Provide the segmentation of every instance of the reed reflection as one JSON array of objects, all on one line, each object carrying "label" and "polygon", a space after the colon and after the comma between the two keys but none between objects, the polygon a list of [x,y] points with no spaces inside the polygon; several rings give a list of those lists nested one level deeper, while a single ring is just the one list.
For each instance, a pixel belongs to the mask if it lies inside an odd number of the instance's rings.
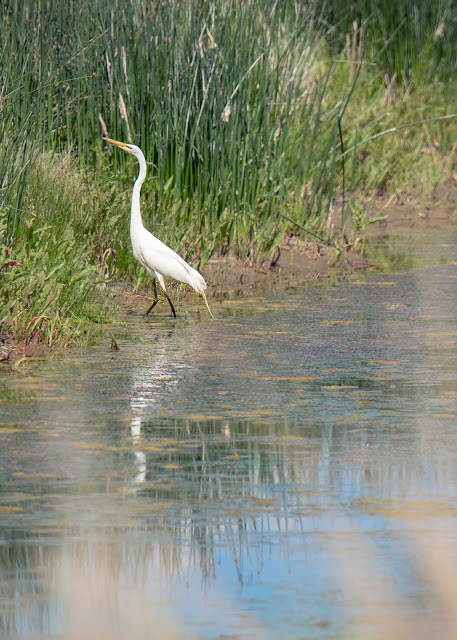
[{"label": "reed reflection", "polygon": [[[36,411],[27,406],[27,426],[11,420],[0,437],[0,634],[35,637],[40,633],[75,637],[153,637],[193,637],[204,637],[208,627],[216,638],[233,632],[243,637],[312,637],[327,632],[334,637],[356,637],[353,620],[362,620],[359,637],[401,637],[431,637],[423,603],[440,602],[445,628],[440,637],[451,637],[457,621],[454,614],[455,577],[445,568],[454,566],[457,555],[454,500],[457,471],[452,449],[457,402],[455,390],[455,301],[439,314],[433,308],[452,291],[455,273],[440,293],[433,290],[441,272],[427,275],[419,296],[409,275],[398,277],[396,286],[369,286],[366,292],[332,302],[332,292],[326,292],[326,308],[312,312],[315,322],[306,324],[307,339],[299,340],[296,317],[302,318],[302,299],[275,315],[276,335],[268,332],[270,318],[258,313],[232,325],[215,324],[204,332],[187,327],[165,333],[158,341],[101,362],[92,355],[77,374],[66,378],[72,390],[65,399],[58,383],[50,399],[34,379]],[[329,312],[341,314],[329,325]],[[349,308],[354,323],[346,323]]]}]

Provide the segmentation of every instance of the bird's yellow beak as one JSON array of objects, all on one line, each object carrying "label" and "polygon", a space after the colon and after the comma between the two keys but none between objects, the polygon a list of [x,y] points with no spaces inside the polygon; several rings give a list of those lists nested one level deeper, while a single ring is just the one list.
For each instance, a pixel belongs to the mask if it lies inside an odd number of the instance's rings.
[{"label": "bird's yellow beak", "polygon": [[102,139],[112,144],[124,149],[131,149],[131,145],[111,139],[104,137]]}]

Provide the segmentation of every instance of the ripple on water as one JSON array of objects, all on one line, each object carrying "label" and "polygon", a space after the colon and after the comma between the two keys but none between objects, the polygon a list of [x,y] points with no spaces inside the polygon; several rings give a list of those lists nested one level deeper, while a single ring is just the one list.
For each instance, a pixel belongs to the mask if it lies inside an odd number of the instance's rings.
[{"label": "ripple on water", "polygon": [[171,324],[159,317],[148,323],[132,315],[116,334],[119,351],[110,353],[110,337],[102,347],[44,362],[38,369],[1,376],[0,457],[0,631],[22,637],[158,637],[201,638],[242,637],[424,637],[440,628],[444,638],[457,622],[453,606],[456,585],[453,568],[457,553],[457,456],[454,445],[457,410],[457,298],[455,294],[455,263],[387,274],[371,274],[334,287],[299,289],[249,300],[249,313],[232,316],[246,304],[242,299],[221,303],[216,322],[195,322],[190,314]]}]

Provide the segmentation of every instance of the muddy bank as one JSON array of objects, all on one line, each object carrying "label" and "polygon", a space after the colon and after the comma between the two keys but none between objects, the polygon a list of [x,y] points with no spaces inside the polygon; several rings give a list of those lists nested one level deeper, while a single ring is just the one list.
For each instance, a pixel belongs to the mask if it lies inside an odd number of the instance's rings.
[{"label": "muddy bank", "polygon": [[[342,237],[338,238],[336,233],[335,244],[343,250],[344,255],[340,255],[336,249],[326,244],[303,240],[296,237],[289,237],[284,239],[274,257],[259,264],[231,256],[225,257],[213,257],[205,266],[202,271],[210,287],[209,297],[229,295],[230,291],[245,292],[251,289],[267,287],[286,288],[310,281],[328,277],[332,274],[375,267],[375,263],[365,256],[360,242],[361,238],[387,238],[425,229],[457,224],[457,181],[451,180],[436,188],[432,202],[425,206],[417,199],[404,192],[394,197],[380,194],[374,199],[367,199],[365,212],[366,224],[359,237],[354,238],[349,225]],[[378,218],[384,218],[372,223],[370,221]],[[334,203],[337,209],[340,204]]]},{"label": "muddy bank", "polygon": [[309,280],[317,279],[328,275],[334,261],[331,248],[323,244],[317,245],[312,242],[306,242],[294,237],[285,239],[281,244],[272,259],[257,263],[232,256],[214,257],[203,267],[202,271],[209,286],[211,296],[227,295],[230,291],[241,292],[250,289],[257,289],[266,286],[287,287]]},{"label": "muddy bank", "polygon": [[432,199],[427,205],[421,204],[419,200],[406,193],[399,194],[394,197],[381,194],[373,201],[367,204],[367,220],[385,215],[385,220],[367,226],[365,235],[372,236],[383,234],[389,235],[412,229],[424,229],[457,224],[457,179],[451,179],[445,183],[439,185],[435,188]]},{"label": "muddy bank", "polygon": [[[285,238],[273,257],[258,264],[253,261],[233,256],[213,256],[201,270],[208,284],[208,299],[215,302],[238,295],[247,295],[270,289],[278,290],[298,286],[310,281],[324,280],[334,274],[349,273],[356,270],[373,268],[377,264],[363,254],[362,243],[355,241],[349,227],[344,237],[336,238],[334,243],[344,250],[343,255],[327,244],[290,237]],[[457,225],[457,180],[452,180],[436,188],[433,201],[425,206],[408,194],[400,194],[393,198],[380,193],[375,200],[367,199],[365,215],[367,221],[380,217],[384,219],[365,226],[360,235],[369,242],[378,238],[388,241],[394,238],[404,239],[405,252],[408,251],[408,235],[425,230]],[[112,312],[120,315],[128,313],[142,314],[149,307],[153,288],[145,287],[134,293],[131,283],[119,282],[103,285],[100,295],[110,298]],[[0,335],[0,362],[16,361],[21,358],[43,354],[46,350],[44,343],[17,344],[10,335]],[[199,296],[182,285],[169,284],[169,291],[178,308],[197,305]],[[158,311],[163,312],[160,304]]]}]

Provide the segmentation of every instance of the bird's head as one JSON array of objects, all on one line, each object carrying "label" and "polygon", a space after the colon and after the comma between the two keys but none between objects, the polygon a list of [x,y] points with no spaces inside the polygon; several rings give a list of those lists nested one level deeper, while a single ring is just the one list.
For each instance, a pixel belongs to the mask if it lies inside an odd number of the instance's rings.
[{"label": "bird's head", "polygon": [[102,139],[112,144],[117,146],[125,151],[138,158],[143,155],[141,149],[137,146],[132,144],[121,142],[111,139],[105,137]]}]

